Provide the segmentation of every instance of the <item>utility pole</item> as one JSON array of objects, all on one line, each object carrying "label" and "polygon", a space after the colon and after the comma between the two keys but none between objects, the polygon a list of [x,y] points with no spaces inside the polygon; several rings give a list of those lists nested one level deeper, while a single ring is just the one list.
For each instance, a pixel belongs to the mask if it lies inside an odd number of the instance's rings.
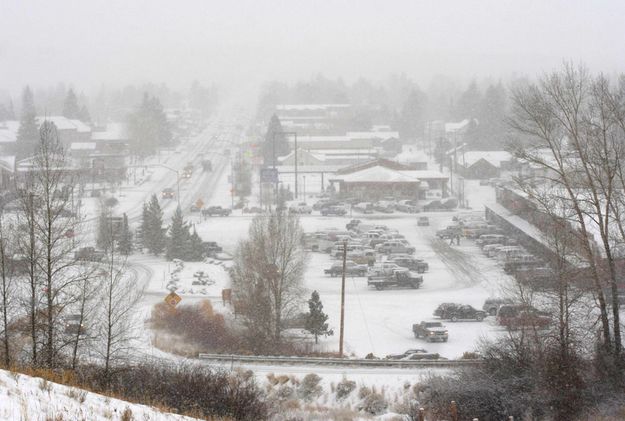
[{"label": "utility pole", "polygon": [[344,313],[345,291],[346,263],[347,247],[347,240],[344,240],[343,245],[343,259],[342,272],[341,295],[340,323],[339,353],[339,357],[342,358],[343,356],[344,330]]}]

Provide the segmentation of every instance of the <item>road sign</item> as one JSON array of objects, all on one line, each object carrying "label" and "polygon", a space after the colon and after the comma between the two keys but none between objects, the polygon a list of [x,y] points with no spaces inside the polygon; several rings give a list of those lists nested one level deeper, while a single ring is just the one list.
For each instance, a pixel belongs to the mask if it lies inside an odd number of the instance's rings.
[{"label": "road sign", "polygon": [[171,293],[166,296],[164,301],[171,306],[174,307],[179,303],[182,299],[179,295],[172,291]]},{"label": "road sign", "polygon": [[204,207],[204,203],[202,199],[200,198],[199,197],[195,203],[195,205],[198,209],[202,209]]},{"label": "road sign", "polygon": [[277,183],[278,181],[278,170],[275,168],[262,168],[260,174],[261,182],[266,183]]}]

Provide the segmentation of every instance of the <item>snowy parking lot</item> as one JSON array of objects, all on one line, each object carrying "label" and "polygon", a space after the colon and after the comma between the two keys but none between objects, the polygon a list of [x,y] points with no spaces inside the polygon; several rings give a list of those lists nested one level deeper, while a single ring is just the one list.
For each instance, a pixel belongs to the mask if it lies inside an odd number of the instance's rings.
[{"label": "snowy parking lot", "polygon": [[[511,279],[495,261],[484,256],[472,240],[462,239],[461,244],[450,246],[448,242],[435,237],[436,230],[448,226],[454,213],[444,212],[412,215],[374,216],[353,215],[368,224],[383,224],[402,233],[416,250],[415,256],[429,263],[429,271],[424,274],[424,283],[420,289],[391,289],[380,291],[367,287],[367,277],[352,277],[346,279],[345,322],[345,348],[347,353],[362,357],[370,353],[379,356],[401,352],[411,348],[424,348],[448,358],[459,358],[464,352],[474,350],[476,343],[481,337],[494,335],[502,331],[490,317],[481,322],[445,322],[449,332],[449,341],[445,343],[428,343],[414,338],[411,324],[426,320],[433,320],[432,312],[442,302],[454,302],[469,304],[481,310],[485,298],[501,295]],[[335,335],[321,341],[320,350],[329,351],[338,349],[338,332],[340,316],[340,299],[341,279],[323,273],[334,261],[329,254],[311,252],[304,283],[309,291],[318,290]],[[233,251],[238,241],[245,238],[252,216],[235,216],[227,218],[212,218],[195,223],[201,237],[217,240],[226,250]],[[313,215],[301,217],[301,222],[305,231],[310,232],[330,228],[344,229],[350,217],[325,217]],[[417,216],[429,216],[430,226],[417,226]]]}]

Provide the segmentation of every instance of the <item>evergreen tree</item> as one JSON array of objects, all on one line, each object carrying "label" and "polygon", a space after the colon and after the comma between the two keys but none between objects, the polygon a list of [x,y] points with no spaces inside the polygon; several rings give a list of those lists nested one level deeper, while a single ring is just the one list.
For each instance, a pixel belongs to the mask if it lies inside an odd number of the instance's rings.
[{"label": "evergreen tree", "polygon": [[62,115],[67,118],[72,119],[79,119],[80,110],[78,104],[77,98],[72,88],[70,88],[65,99],[63,107]]},{"label": "evergreen tree", "polygon": [[148,242],[146,236],[150,228],[149,224],[150,220],[150,216],[148,204],[144,202],[143,204],[141,224],[139,230],[137,237],[138,242],[139,242],[142,249],[147,247]]},{"label": "evergreen tree", "polygon": [[425,94],[416,88],[410,92],[410,94],[404,103],[396,125],[402,139],[415,140],[423,134],[425,118],[425,109],[427,100]]},{"label": "evergreen tree", "polygon": [[130,148],[134,154],[143,157],[156,153],[158,147],[166,146],[171,144],[172,134],[160,101],[156,97],[152,97],[145,93],[141,104],[135,112],[128,116],[128,127],[130,138]]},{"label": "evergreen tree", "polygon": [[191,234],[188,246],[189,250],[188,253],[189,259],[187,260],[194,261],[201,261],[204,257],[202,241],[201,237],[197,233],[194,227],[193,233]]},{"label": "evergreen tree", "polygon": [[20,120],[20,124],[17,135],[16,150],[17,159],[22,159],[33,155],[38,144],[39,138],[39,131],[36,119],[36,113],[33,94],[29,86],[26,86],[23,91],[22,98],[22,111]]},{"label": "evergreen tree", "polygon": [[91,122],[91,119],[90,114],[86,106],[84,104],[80,109],[80,110],[78,114],[78,119],[83,122]]},{"label": "evergreen tree", "polygon": [[277,165],[277,158],[286,155],[291,151],[286,137],[284,134],[279,118],[274,114],[271,118],[263,145],[264,166],[273,166],[275,162]]},{"label": "evergreen tree", "polygon": [[308,301],[309,311],[306,316],[305,325],[305,329],[315,336],[315,343],[318,343],[318,336],[332,336],[334,332],[329,327],[327,321],[328,315],[323,312],[323,305],[317,291],[312,291],[311,297]]},{"label": "evergreen tree", "polygon": [[178,207],[175,212],[174,216],[172,218],[172,222],[169,228],[169,235],[167,243],[166,259],[170,260],[174,259],[189,260],[189,251],[191,240],[191,236],[189,232],[189,228],[184,220],[180,207]]},{"label": "evergreen tree", "polygon": [[163,223],[162,219],[163,215],[161,208],[156,195],[153,194],[147,207],[147,217],[145,223],[145,231],[143,231],[143,245],[148,248],[149,252],[159,256],[165,249],[166,238],[165,231],[162,227]]},{"label": "evergreen tree", "polygon": [[105,205],[101,205],[99,218],[98,219],[98,230],[97,234],[96,243],[97,247],[104,250],[108,250],[111,245],[113,244],[112,239],[113,234],[111,228],[110,213]]},{"label": "evergreen tree", "polygon": [[127,256],[131,253],[133,248],[132,239],[132,233],[129,226],[128,218],[125,212],[123,215],[122,225],[118,241],[118,251],[122,254]]}]

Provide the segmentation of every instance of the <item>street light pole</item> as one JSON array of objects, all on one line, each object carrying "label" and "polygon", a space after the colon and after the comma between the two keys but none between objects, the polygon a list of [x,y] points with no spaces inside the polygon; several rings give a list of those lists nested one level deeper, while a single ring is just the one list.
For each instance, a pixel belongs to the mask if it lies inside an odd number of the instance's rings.
[{"label": "street light pole", "polygon": [[343,243],[343,257],[342,272],[341,295],[340,322],[340,327],[339,350],[339,357],[342,358],[343,356],[344,332],[344,314],[345,292],[346,263],[347,245],[347,239]]}]

